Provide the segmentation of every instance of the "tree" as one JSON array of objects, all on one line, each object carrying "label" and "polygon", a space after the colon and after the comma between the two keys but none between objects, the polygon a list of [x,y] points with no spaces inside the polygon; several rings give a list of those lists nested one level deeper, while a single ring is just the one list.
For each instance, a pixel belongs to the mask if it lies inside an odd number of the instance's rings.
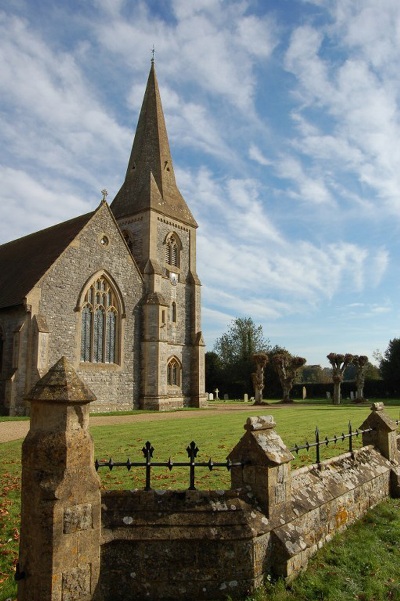
[{"label": "tree", "polygon": [[205,352],[205,387],[208,392],[212,392],[221,385],[222,373],[222,368],[220,359],[218,355],[214,352]]},{"label": "tree", "polygon": [[380,371],[383,379],[387,384],[391,390],[391,392],[397,392],[400,388],[400,338],[395,338],[390,340],[389,345],[383,355],[380,365]]},{"label": "tree", "polygon": [[273,364],[275,369],[278,374],[281,384],[283,392],[283,397],[282,402],[292,402],[290,398],[290,393],[297,375],[299,369],[306,363],[306,359],[301,357],[293,356],[287,351],[275,354],[272,359]]},{"label": "tree", "polygon": [[352,359],[352,365],[354,365],[356,369],[355,377],[357,389],[356,400],[358,402],[364,401],[364,386],[367,369],[369,364],[367,356],[359,355],[354,355]]},{"label": "tree", "polygon": [[352,361],[352,354],[341,354],[331,353],[326,356],[332,367],[332,377],[334,385],[334,389],[333,402],[336,405],[340,404],[341,397],[340,390],[341,384],[343,380],[344,372],[346,368]]},{"label": "tree", "polygon": [[304,365],[300,372],[300,382],[305,384],[316,383],[327,383],[331,381],[330,368],[328,374],[326,368],[323,369],[320,365]]},{"label": "tree", "polygon": [[271,349],[270,341],[264,337],[262,325],[256,326],[252,318],[247,317],[245,318],[237,318],[231,322],[228,332],[222,335],[216,342],[213,349],[220,359],[224,379],[225,383],[220,385],[219,388],[228,385],[229,390],[234,390],[237,395],[248,391],[252,389],[253,356],[256,353],[267,352]]},{"label": "tree", "polygon": [[262,404],[263,397],[264,381],[264,369],[269,360],[267,353],[257,353],[252,356],[256,365],[256,372],[252,372],[252,379],[254,388],[255,398],[254,404],[257,405]]}]

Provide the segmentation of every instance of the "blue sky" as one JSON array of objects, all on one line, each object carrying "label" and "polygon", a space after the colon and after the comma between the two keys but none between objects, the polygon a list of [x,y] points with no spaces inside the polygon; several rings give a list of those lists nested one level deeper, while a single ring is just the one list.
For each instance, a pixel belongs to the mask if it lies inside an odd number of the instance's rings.
[{"label": "blue sky", "polygon": [[197,263],[202,285],[203,329],[208,351],[234,318],[251,316],[272,342],[325,367],[328,352],[367,354],[385,350],[391,338],[400,336],[399,264],[400,252],[400,3],[396,0],[253,0],[66,0],[58,3],[51,0],[0,0],[0,172],[2,199],[0,205],[0,244],[94,209],[101,200],[101,189],[106,188],[111,202],[123,180],[150,65],[151,51],[154,44],[157,72],[178,184],[199,225]]}]

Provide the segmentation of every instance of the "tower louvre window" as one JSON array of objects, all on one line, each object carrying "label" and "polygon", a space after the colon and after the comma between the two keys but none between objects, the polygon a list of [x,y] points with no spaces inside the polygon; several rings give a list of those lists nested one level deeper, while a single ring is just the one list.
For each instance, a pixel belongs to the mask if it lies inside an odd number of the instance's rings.
[{"label": "tower louvre window", "polygon": [[179,267],[180,259],[180,244],[179,240],[175,234],[171,234],[167,239],[165,245],[165,260],[168,265],[175,267]]},{"label": "tower louvre window", "polygon": [[127,230],[123,230],[122,233],[125,241],[131,253],[132,255],[133,253],[133,243],[130,235],[128,231]]},{"label": "tower louvre window", "polygon": [[119,305],[116,292],[105,276],[101,276],[92,283],[87,290],[84,296],[81,311],[81,348],[80,353],[82,362],[99,363],[118,363],[118,358],[120,329],[120,316]]}]

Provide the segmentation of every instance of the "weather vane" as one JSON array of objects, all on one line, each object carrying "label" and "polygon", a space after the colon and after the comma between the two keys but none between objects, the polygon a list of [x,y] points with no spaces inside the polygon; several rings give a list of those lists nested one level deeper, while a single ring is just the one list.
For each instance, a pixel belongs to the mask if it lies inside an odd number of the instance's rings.
[{"label": "weather vane", "polygon": [[106,189],[103,189],[101,192],[103,196],[102,201],[106,201],[106,197],[108,196],[108,193]]}]

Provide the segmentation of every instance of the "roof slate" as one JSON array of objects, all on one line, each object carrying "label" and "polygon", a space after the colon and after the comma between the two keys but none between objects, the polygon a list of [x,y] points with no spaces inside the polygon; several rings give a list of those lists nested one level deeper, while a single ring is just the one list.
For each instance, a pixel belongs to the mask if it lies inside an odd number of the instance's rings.
[{"label": "roof slate", "polygon": [[94,212],[86,214],[7,243],[0,246],[0,309],[11,307],[23,304],[24,298],[51,266],[93,216]]}]

